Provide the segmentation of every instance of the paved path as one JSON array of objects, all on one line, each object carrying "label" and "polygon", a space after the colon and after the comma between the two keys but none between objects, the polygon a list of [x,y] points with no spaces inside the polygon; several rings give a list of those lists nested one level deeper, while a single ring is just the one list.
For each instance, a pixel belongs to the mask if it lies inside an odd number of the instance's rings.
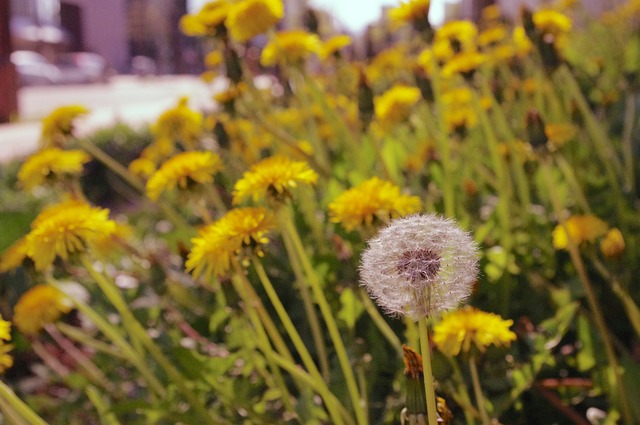
[{"label": "paved path", "polygon": [[165,110],[175,105],[178,99],[183,96],[188,96],[192,107],[210,111],[214,106],[212,93],[222,90],[224,83],[218,80],[213,86],[206,86],[197,76],[166,76],[143,79],[130,76],[117,76],[108,84],[69,86],[29,87],[21,89],[18,95],[19,99],[21,123],[0,124],[0,164],[27,156],[37,148],[40,131],[40,119],[59,106],[79,104],[87,107],[92,113],[78,121],[77,130],[79,135],[88,134],[98,129],[110,126],[117,122],[124,122],[132,126],[139,126],[151,123]]}]

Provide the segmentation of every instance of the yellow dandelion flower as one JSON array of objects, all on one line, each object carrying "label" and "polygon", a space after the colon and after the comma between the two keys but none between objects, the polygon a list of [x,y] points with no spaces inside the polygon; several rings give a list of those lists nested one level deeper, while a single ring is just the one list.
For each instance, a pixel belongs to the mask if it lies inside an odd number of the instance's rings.
[{"label": "yellow dandelion flower", "polygon": [[23,237],[13,244],[8,248],[4,251],[0,257],[0,273],[4,273],[17,268],[21,266],[23,262],[27,257],[27,245],[26,238]]},{"label": "yellow dandelion flower", "polygon": [[406,72],[407,60],[408,56],[407,51],[407,46],[401,44],[397,44],[378,53],[366,67],[365,74],[368,81],[375,83],[381,81],[393,81]]},{"label": "yellow dandelion flower", "polygon": [[14,363],[12,356],[8,354],[13,348],[13,345],[9,344],[0,344],[0,374],[2,374],[8,369],[12,367]]},{"label": "yellow dandelion flower", "polygon": [[418,102],[421,97],[420,90],[416,87],[412,87],[400,84],[397,84],[383,94],[374,99],[375,115],[383,127],[388,127],[403,121],[410,115],[414,105]]},{"label": "yellow dandelion flower", "polygon": [[134,174],[141,177],[146,178],[150,177],[157,169],[156,163],[147,158],[142,157],[134,160],[128,165],[128,170]]},{"label": "yellow dandelion flower", "polygon": [[63,315],[71,311],[71,305],[69,301],[61,291],[54,287],[49,285],[38,285],[25,292],[19,299],[14,308],[14,322],[17,329],[25,335],[35,335],[47,324],[53,323]]},{"label": "yellow dandelion flower", "polygon": [[527,35],[525,29],[521,26],[517,26],[519,27],[515,27],[512,33],[512,40],[517,54],[521,57],[525,56],[531,52],[533,48],[533,44]]},{"label": "yellow dandelion flower", "polygon": [[604,256],[608,259],[614,259],[620,256],[624,252],[625,248],[625,241],[623,236],[620,230],[616,228],[612,228],[606,233],[600,242],[600,250]]},{"label": "yellow dandelion flower", "polygon": [[440,322],[434,326],[433,340],[441,352],[449,356],[457,356],[460,352],[467,353],[474,347],[483,353],[489,345],[508,346],[517,339],[515,333],[509,329],[513,324],[513,320],[504,320],[499,315],[482,311],[466,305],[464,308],[445,314]]},{"label": "yellow dandelion flower", "polygon": [[238,208],[228,212],[217,221],[201,229],[197,237],[192,239],[193,246],[187,258],[186,269],[196,277],[203,275],[208,278],[212,276],[220,276],[226,274],[230,268],[232,259],[242,255],[242,248],[249,248],[259,256],[263,255],[262,246],[268,243],[267,234],[275,228],[275,218],[270,212],[263,208]]},{"label": "yellow dandelion flower", "polygon": [[449,131],[454,131],[458,129],[474,127],[477,123],[477,116],[472,102],[473,94],[469,89],[464,87],[449,90],[442,95],[442,102],[445,107],[444,112],[444,117]]},{"label": "yellow dandelion flower", "polygon": [[108,237],[114,232],[117,224],[108,218],[109,210],[91,206],[81,201],[68,201],[47,208],[38,215],[32,224],[32,231],[26,236],[27,246],[27,255],[34,261],[36,269],[43,270],[52,264],[57,255],[66,261],[70,254],[84,251],[91,246],[93,242],[101,238]]},{"label": "yellow dandelion flower", "polygon": [[173,190],[176,186],[180,189],[184,190],[188,189],[191,184],[196,183],[204,184],[212,182],[215,174],[222,168],[222,161],[218,155],[209,151],[194,151],[179,154],[164,162],[158,170],[152,174],[147,183],[146,188],[146,192],[148,197],[153,200],[157,200],[163,192],[167,192]]},{"label": "yellow dandelion flower", "polygon": [[24,189],[29,190],[53,181],[77,176],[82,173],[84,165],[92,159],[85,151],[75,150],[63,150],[53,147],[51,148],[46,148],[29,157],[22,166],[18,174],[18,180]]},{"label": "yellow dandelion flower", "polygon": [[419,212],[422,206],[419,197],[402,194],[399,187],[388,181],[374,177],[365,181],[359,185],[344,192],[329,204],[329,213],[331,222],[339,223],[348,231],[365,226],[370,226],[376,219],[386,224],[390,219],[402,217]]},{"label": "yellow dandelion flower", "polygon": [[476,25],[472,21],[459,20],[457,21],[451,21],[446,23],[436,31],[435,40],[446,40],[454,46],[454,50],[460,51],[471,50],[475,49],[475,42],[478,32]]},{"label": "yellow dandelion flower", "polygon": [[185,15],[180,19],[179,26],[183,33],[190,36],[216,35],[220,32],[224,32],[224,24],[229,11],[230,2],[226,0],[215,0],[207,3],[195,14],[189,14]]},{"label": "yellow dandelion flower", "polygon": [[66,138],[72,135],[74,121],[79,117],[86,114],[90,111],[83,106],[77,105],[61,106],[54,110],[42,120],[41,139],[41,147],[46,148],[46,147],[59,146],[63,145]]},{"label": "yellow dandelion flower", "polygon": [[556,123],[554,124],[549,124],[545,125],[544,130],[547,137],[550,147],[554,150],[561,147],[568,142],[575,138],[578,130],[573,124],[567,123]]},{"label": "yellow dandelion flower", "polygon": [[343,48],[352,44],[352,40],[350,36],[346,35],[338,35],[333,37],[322,43],[321,49],[319,53],[320,58],[325,59],[339,52]]},{"label": "yellow dandelion flower", "polygon": [[9,341],[11,340],[11,322],[10,322],[3,320],[2,316],[0,314],[0,340]]},{"label": "yellow dandelion flower", "polygon": [[495,45],[507,39],[508,34],[505,25],[495,25],[481,32],[478,36],[478,46],[485,47]]},{"label": "yellow dandelion flower", "polygon": [[428,26],[428,17],[430,6],[430,0],[410,0],[406,2],[402,1],[399,6],[390,9],[388,14],[392,22],[398,24],[408,23],[418,27],[426,22]]},{"label": "yellow dandelion flower", "polygon": [[283,31],[276,33],[275,37],[266,45],[261,54],[261,64],[264,66],[273,66],[280,62],[292,65],[296,65],[302,63],[306,58],[312,54],[319,54],[322,48],[322,44],[318,36],[301,30],[293,30],[289,31]]},{"label": "yellow dandelion flower", "polygon": [[189,108],[187,104],[187,98],[181,98],[177,106],[163,112],[152,127],[152,132],[160,138],[166,138],[184,143],[188,147],[193,147],[200,137],[203,129],[203,119],[202,114]]},{"label": "yellow dandelion flower", "polygon": [[223,55],[220,51],[216,50],[209,52],[205,57],[204,62],[206,67],[212,69],[217,67],[222,64],[224,60]]},{"label": "yellow dandelion flower", "polygon": [[289,195],[289,190],[296,187],[299,183],[308,184],[315,184],[318,178],[318,174],[304,161],[295,161],[283,156],[277,155],[265,159],[251,167],[250,170],[244,173],[242,178],[235,183],[233,194],[233,203],[238,204],[247,198],[252,197],[254,201],[261,199],[268,196],[279,200],[283,199]]},{"label": "yellow dandelion flower", "polygon": [[538,31],[543,34],[559,35],[568,33],[572,26],[571,18],[558,11],[550,10],[541,10],[534,13],[532,18],[535,26]]},{"label": "yellow dandelion flower", "polygon": [[483,8],[481,12],[481,19],[486,22],[496,21],[502,17],[502,11],[499,5],[493,4]]},{"label": "yellow dandelion flower", "polygon": [[227,27],[232,38],[240,42],[245,42],[256,36],[265,32],[276,24],[284,15],[284,6],[281,0],[241,0],[231,6],[226,22]]},{"label": "yellow dandelion flower", "polygon": [[466,77],[471,75],[483,64],[487,61],[487,55],[477,52],[462,52],[449,59],[442,68],[442,76],[445,78],[450,78],[457,74],[461,74]]},{"label": "yellow dandelion flower", "polygon": [[570,236],[572,241],[577,245],[586,242],[593,243],[598,238],[604,235],[607,231],[608,227],[606,223],[597,217],[590,215],[576,215],[566,219],[564,227],[561,223],[554,229],[552,235],[554,248],[558,250],[563,249],[568,249],[569,238],[567,232]]}]

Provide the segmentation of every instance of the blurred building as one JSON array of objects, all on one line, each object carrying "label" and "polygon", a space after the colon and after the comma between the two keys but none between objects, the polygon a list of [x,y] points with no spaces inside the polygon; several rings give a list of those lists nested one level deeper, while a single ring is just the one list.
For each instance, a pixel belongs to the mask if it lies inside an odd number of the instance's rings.
[{"label": "blurred building", "polygon": [[158,71],[162,73],[188,72],[190,45],[194,43],[180,34],[178,28],[178,20],[186,11],[187,0],[1,0],[11,2],[11,35],[14,50],[29,50],[39,52],[53,61],[59,53],[78,51],[89,51],[102,55],[114,69],[120,72],[129,72],[131,64],[131,59],[136,56],[148,57],[156,63]]}]

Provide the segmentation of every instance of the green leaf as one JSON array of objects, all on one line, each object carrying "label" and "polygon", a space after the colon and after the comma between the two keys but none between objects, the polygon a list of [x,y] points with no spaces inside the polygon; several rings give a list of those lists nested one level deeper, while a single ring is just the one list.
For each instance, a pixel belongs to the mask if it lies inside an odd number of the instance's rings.
[{"label": "green leaf", "polygon": [[590,324],[584,316],[580,315],[577,321],[577,326],[578,336],[581,343],[580,345],[580,349],[577,356],[578,368],[581,372],[587,371],[596,366],[596,361],[594,353],[593,337],[592,336]]},{"label": "green leaf", "polygon": [[364,311],[364,307],[351,288],[345,288],[340,296],[341,309],[338,313],[338,318],[346,323],[347,327],[351,330],[355,327],[355,323]]}]

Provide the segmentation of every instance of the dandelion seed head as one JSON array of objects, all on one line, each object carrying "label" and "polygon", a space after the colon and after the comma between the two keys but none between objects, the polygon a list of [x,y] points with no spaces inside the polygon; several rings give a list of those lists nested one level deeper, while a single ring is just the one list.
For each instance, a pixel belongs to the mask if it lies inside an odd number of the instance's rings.
[{"label": "dandelion seed head", "polygon": [[415,320],[442,312],[456,307],[469,296],[476,278],[478,253],[476,245],[470,235],[458,227],[453,221],[431,214],[426,215],[414,215],[392,221],[390,225],[383,229],[371,240],[362,256],[360,269],[361,283],[370,295],[388,314],[396,316],[407,316]]}]

